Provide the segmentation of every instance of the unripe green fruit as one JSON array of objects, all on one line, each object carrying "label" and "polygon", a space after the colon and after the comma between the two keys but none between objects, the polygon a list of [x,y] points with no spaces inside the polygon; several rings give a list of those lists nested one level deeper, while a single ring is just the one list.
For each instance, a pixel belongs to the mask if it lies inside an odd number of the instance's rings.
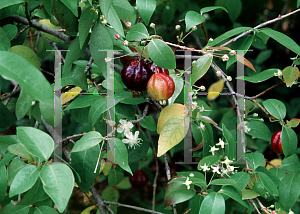
[{"label": "unripe green fruit", "polygon": [[162,100],[166,100],[170,98],[173,94],[174,93],[175,85],[173,79],[169,76],[165,74],[161,73],[155,73],[157,74],[153,74],[149,80],[147,86],[147,91],[150,97],[151,97],[158,101]]}]

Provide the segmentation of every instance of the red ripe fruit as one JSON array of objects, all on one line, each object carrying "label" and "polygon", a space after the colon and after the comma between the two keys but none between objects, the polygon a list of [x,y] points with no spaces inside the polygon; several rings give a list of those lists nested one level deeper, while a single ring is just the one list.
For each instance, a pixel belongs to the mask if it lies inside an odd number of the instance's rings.
[{"label": "red ripe fruit", "polygon": [[147,83],[151,76],[152,76],[152,72],[143,60],[135,60],[128,64],[129,65],[123,67],[123,69],[121,73],[121,77],[123,82],[126,86],[129,89],[137,91],[142,91],[146,90]]},{"label": "red ripe fruit", "polygon": [[169,75],[169,73],[168,69],[163,68],[156,66],[156,73],[155,70],[155,63],[151,62],[153,63],[149,63],[148,65],[151,70],[152,70],[153,74],[158,73],[162,73],[168,75]]},{"label": "red ripe fruit", "polygon": [[271,142],[272,148],[275,153],[281,154],[283,153],[282,146],[281,138],[282,132],[280,129],[279,131],[277,131],[273,134],[271,138]]},{"label": "red ripe fruit", "polygon": [[130,177],[129,180],[132,186],[132,187],[137,188],[141,188],[143,187],[148,183],[149,179],[148,175],[144,172],[142,170],[138,170],[133,173],[133,176]]},{"label": "red ripe fruit", "polygon": [[161,73],[155,73],[157,74],[153,74],[148,82],[147,87],[147,91],[150,97],[151,97],[158,101],[162,100],[166,100],[170,98],[173,94],[174,93],[175,85],[172,78],[169,76],[165,74]]}]

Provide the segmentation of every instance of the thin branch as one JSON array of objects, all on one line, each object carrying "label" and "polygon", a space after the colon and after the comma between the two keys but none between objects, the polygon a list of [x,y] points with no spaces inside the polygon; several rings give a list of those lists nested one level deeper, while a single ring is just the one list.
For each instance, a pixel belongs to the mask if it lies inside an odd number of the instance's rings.
[{"label": "thin branch", "polygon": [[151,98],[145,98],[149,103],[151,101],[159,110],[160,112],[163,108],[155,99]]},{"label": "thin branch", "polygon": [[21,89],[19,88],[15,90],[14,90],[10,93],[5,95],[4,97],[0,99],[0,103],[1,102],[7,99],[12,97],[16,94],[20,92]]},{"label": "thin branch", "polygon": [[93,185],[90,189],[91,192],[97,203],[99,210],[101,214],[106,214],[106,212],[104,208],[105,206],[104,201],[94,186]]},{"label": "thin branch", "polygon": [[[19,85],[17,83],[14,87],[14,88],[10,94],[11,94],[18,89]],[[12,97],[13,96],[9,96],[5,103],[6,107],[10,101]]]},{"label": "thin branch", "polygon": [[61,57],[63,64],[65,63],[65,59],[64,58],[61,54],[61,50],[60,52],[59,50],[53,41],[51,41],[48,39],[42,34],[40,35],[49,43],[53,46],[55,50],[57,50]]},{"label": "thin branch", "polygon": [[92,72],[90,68],[89,70],[90,78],[93,84],[96,88],[99,94],[100,96],[101,94],[101,92],[92,74]]},{"label": "thin branch", "polygon": [[257,201],[260,207],[263,212],[269,214],[269,213],[266,207],[262,204],[258,198],[256,198]]},{"label": "thin branch", "polygon": [[12,41],[18,38],[20,35],[22,33],[30,27],[30,25],[28,25],[19,32],[18,33],[13,39]]},{"label": "thin branch", "polygon": [[272,89],[284,83],[285,82],[281,81],[279,82],[274,85],[270,87],[264,91],[255,96],[251,97],[251,98],[255,99],[259,97]]},{"label": "thin branch", "polygon": [[252,199],[249,200],[250,202],[253,206],[258,214],[261,214],[256,205]]},{"label": "thin branch", "polygon": [[88,74],[86,73],[91,69],[92,61],[93,63],[93,59],[91,56],[89,60],[89,61],[84,71],[84,74]]},{"label": "thin branch", "polygon": [[69,141],[71,139],[78,137],[84,136],[86,133],[85,132],[81,134],[77,134],[70,136],[69,136],[58,142],[58,144],[61,144],[65,142],[65,141]]},{"label": "thin branch", "polygon": [[41,33],[38,31],[35,45],[34,50],[36,53],[37,51],[39,42],[40,36]]},{"label": "thin branch", "polygon": [[150,210],[143,208],[130,205],[123,204],[115,202],[113,202],[104,200],[102,201],[106,204],[110,204],[121,207],[125,207],[141,211],[149,213],[158,214],[162,214],[164,213],[153,211],[154,210]]},{"label": "thin branch", "polygon": [[52,73],[48,71],[47,71],[40,67],[39,70],[43,72],[44,73],[45,73],[54,77],[55,75]]},{"label": "thin branch", "polygon": [[145,108],[141,117],[136,120],[132,120],[129,122],[133,123],[137,123],[143,120],[146,116],[148,112],[149,106],[149,105],[148,103],[145,107]]},{"label": "thin branch", "polygon": [[32,26],[32,23],[30,19],[28,8],[28,3],[26,0],[25,5],[25,12],[27,20],[30,26]]}]

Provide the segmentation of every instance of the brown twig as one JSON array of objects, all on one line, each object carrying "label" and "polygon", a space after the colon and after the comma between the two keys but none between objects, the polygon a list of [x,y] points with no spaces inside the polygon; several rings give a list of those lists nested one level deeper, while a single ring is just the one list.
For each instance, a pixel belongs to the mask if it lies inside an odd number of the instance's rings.
[{"label": "brown twig", "polygon": [[19,88],[15,90],[14,90],[10,93],[5,95],[4,97],[0,99],[0,103],[1,102],[7,99],[12,97],[18,93],[20,92],[20,88]]},{"label": "brown twig", "polygon": [[86,73],[91,69],[92,61],[93,63],[93,59],[91,56],[89,60],[89,61],[84,71],[84,74],[88,74]]},{"label": "brown twig", "polygon": [[30,25],[28,25],[19,32],[18,33],[13,39],[12,41],[18,38],[20,35],[22,33],[30,27]]},{"label": "brown twig", "polygon": [[256,205],[252,199],[249,200],[249,201],[253,206],[258,214],[261,214]]},{"label": "brown twig", "polygon": [[269,213],[266,207],[262,204],[258,198],[256,198],[256,200],[258,203],[262,211],[268,214],[269,214]]},{"label": "brown twig", "polygon": [[255,99],[259,97],[267,92],[280,85],[284,83],[285,82],[281,81],[279,82],[274,85],[270,87],[264,91],[260,93],[255,96],[251,97],[251,98]]},{"label": "brown twig", "polygon": [[[7,106],[10,101],[12,97],[13,96],[8,96],[7,101],[6,99],[5,105]],[[11,94],[18,89],[19,85],[17,83],[14,87],[14,88],[10,94]]]},{"label": "brown twig", "polygon": [[58,144],[61,144],[65,142],[65,141],[69,141],[71,139],[78,137],[84,136],[86,133],[85,132],[81,134],[77,134],[70,136],[69,136],[58,142]]},{"label": "brown twig", "polygon": [[207,35],[207,34],[204,27],[204,23],[201,23],[200,26],[202,29],[206,39],[206,43],[210,42],[209,41]]},{"label": "brown twig", "polygon": [[27,20],[28,20],[29,26],[32,26],[32,23],[30,19],[28,8],[28,3],[26,0],[25,5],[25,12]]},{"label": "brown twig", "polygon": [[58,52],[61,56],[61,57],[63,64],[65,63],[65,59],[64,58],[61,54],[61,50],[60,52],[59,50],[53,41],[51,41],[48,39],[42,34],[40,35],[49,43],[54,47],[54,49],[58,51]]},{"label": "brown twig", "polygon": [[143,120],[146,116],[148,112],[149,106],[149,104],[146,104],[145,108],[141,117],[135,120],[132,120],[129,122],[133,123],[137,123]]}]

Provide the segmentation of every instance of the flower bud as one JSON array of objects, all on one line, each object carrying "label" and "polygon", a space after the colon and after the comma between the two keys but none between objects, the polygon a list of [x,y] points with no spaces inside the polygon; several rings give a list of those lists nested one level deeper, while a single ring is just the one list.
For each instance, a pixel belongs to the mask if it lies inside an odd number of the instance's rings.
[{"label": "flower bud", "polygon": [[176,25],[175,28],[178,32],[180,29],[180,25]]},{"label": "flower bud", "polygon": [[155,28],[155,24],[153,23],[151,23],[150,26],[151,28]]},{"label": "flower bud", "polygon": [[224,61],[228,61],[229,58],[228,55],[227,56],[226,54],[222,56],[222,60]]},{"label": "flower bud", "polygon": [[131,22],[126,22],[126,26],[129,27],[131,27]]},{"label": "flower bud", "polygon": [[197,30],[197,26],[194,26],[192,29],[192,31],[196,31]]},{"label": "flower bud", "polygon": [[236,51],[234,50],[232,50],[228,53],[231,55],[235,55],[236,53]]},{"label": "flower bud", "polygon": [[126,46],[128,46],[128,41],[126,39],[124,42],[125,47]]},{"label": "flower bud", "polygon": [[120,38],[119,34],[116,34],[114,35],[115,39],[119,39]]}]

